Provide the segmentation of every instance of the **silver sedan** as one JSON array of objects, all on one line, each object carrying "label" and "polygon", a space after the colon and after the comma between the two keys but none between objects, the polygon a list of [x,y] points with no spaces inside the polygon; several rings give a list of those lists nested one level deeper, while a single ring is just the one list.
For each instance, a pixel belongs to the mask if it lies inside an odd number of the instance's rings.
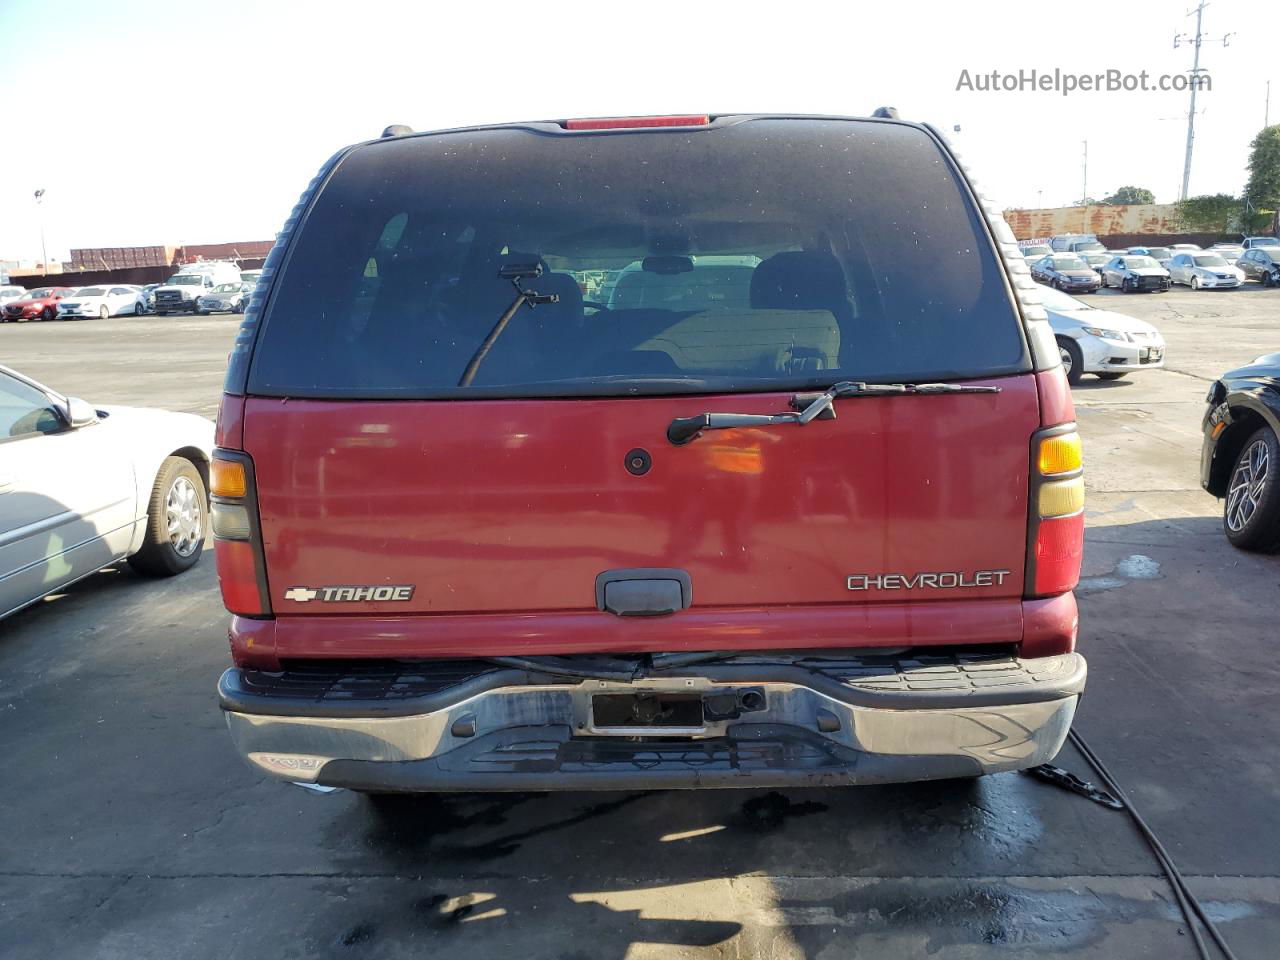
[{"label": "silver sedan", "polygon": [[1198,252],[1196,253],[1180,253],[1171,258],[1167,266],[1172,282],[1186,284],[1194,290],[1205,288],[1230,288],[1239,287],[1245,279],[1242,271],[1228,263],[1221,255],[1211,252]]}]

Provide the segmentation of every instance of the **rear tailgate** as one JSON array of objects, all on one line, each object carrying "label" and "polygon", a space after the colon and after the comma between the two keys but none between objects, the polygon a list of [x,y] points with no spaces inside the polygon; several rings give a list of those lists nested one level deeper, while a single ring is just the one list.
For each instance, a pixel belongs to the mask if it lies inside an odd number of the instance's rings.
[{"label": "rear tailgate", "polygon": [[[705,411],[768,413],[787,409],[790,394],[714,397],[436,402],[248,401],[244,445],[256,463],[268,575],[276,611],[287,616],[341,613],[436,614],[594,610],[594,578],[609,569],[658,567],[688,570],[698,607],[820,605],[1022,596],[1027,505],[1027,445],[1020,441],[1039,426],[1033,377],[995,379],[1000,394],[840,399],[835,420],[708,434],[681,448],[668,445],[663,432],[671,419]],[[282,600],[290,586],[413,585],[408,601]],[[999,571],[982,586],[942,586],[910,579],[921,573],[956,573],[971,582],[977,571]],[[627,470],[627,455],[636,449],[651,455],[652,469],[638,477]]]}]

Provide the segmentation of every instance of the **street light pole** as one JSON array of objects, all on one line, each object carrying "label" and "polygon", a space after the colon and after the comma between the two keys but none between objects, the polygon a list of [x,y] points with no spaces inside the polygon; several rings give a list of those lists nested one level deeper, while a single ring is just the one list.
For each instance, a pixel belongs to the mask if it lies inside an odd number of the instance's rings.
[{"label": "street light pole", "polygon": [[41,246],[42,256],[42,270],[45,275],[49,274],[46,244],[44,215],[43,210],[43,197],[45,193],[45,188],[39,188],[34,191],[34,199],[37,207],[40,227]]}]

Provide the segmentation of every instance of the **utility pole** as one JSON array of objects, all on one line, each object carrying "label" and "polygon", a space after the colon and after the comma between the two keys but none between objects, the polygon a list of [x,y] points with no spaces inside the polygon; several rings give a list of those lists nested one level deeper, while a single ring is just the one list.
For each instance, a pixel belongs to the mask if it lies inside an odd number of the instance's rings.
[{"label": "utility pole", "polygon": [[1192,68],[1190,72],[1190,106],[1188,116],[1188,126],[1183,177],[1179,200],[1185,200],[1188,195],[1194,143],[1194,130],[1196,110],[1196,100],[1202,69],[1199,64],[1201,44],[1205,42],[1221,42],[1225,48],[1228,44],[1229,38],[1232,34],[1228,33],[1215,40],[1204,40],[1202,33],[1202,22],[1203,10],[1208,4],[1207,0],[1201,0],[1194,10],[1196,18],[1196,31],[1194,36],[1183,34],[1175,34],[1173,45],[1175,49],[1184,43],[1189,43],[1194,47]]},{"label": "utility pole", "polygon": [[40,225],[40,232],[42,256],[42,272],[47,275],[49,273],[46,247],[45,226],[43,207],[43,197],[45,193],[45,188],[39,188],[34,191],[34,198],[37,208]]},{"label": "utility pole", "polygon": [[1082,141],[1083,147],[1082,172],[1082,197],[1081,201],[1082,215],[1082,233],[1088,233],[1088,201],[1087,178],[1088,154],[1088,140]]}]

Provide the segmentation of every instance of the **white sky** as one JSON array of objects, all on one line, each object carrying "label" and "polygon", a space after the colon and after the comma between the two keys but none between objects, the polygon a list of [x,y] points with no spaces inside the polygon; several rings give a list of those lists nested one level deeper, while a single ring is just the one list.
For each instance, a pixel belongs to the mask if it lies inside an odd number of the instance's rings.
[{"label": "white sky", "polygon": [[[494,121],[651,113],[798,112],[863,115],[885,103],[909,117],[963,130],[953,137],[988,196],[1007,206],[1066,205],[1081,196],[1081,140],[1089,140],[1089,194],[1099,198],[1128,183],[1151,188],[1161,203],[1176,200],[1182,174],[1187,93],[957,93],[959,72],[1148,70],[1153,76],[1187,70],[1192,50],[1172,46],[1174,33],[1195,29],[1189,0],[1145,0],[1127,3],[933,2],[644,3],[361,0],[347,3],[222,0],[0,0],[0,110],[5,118],[0,167],[0,259],[39,257],[41,233],[32,191],[43,186],[50,258],[65,258],[70,247],[215,242],[272,238],[309,178],[332,151],[398,122],[425,129]],[[1264,123],[1265,84],[1275,70],[1273,25],[1251,28],[1246,0],[1216,0],[1205,8],[1206,37],[1235,32],[1228,47],[1206,42],[1201,56],[1214,88],[1200,96],[1191,194],[1241,190],[1249,142]],[[1280,123],[1279,82],[1272,117]]]}]

